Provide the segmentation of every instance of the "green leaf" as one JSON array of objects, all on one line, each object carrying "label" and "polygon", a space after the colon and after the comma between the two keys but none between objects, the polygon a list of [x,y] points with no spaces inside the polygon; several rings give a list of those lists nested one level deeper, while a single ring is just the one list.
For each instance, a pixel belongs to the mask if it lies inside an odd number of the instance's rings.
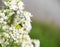
[{"label": "green leaf", "polygon": [[2,8],[5,9],[9,9],[9,7],[4,5]]},{"label": "green leaf", "polygon": [[1,47],[2,47],[1,43],[0,46]]},{"label": "green leaf", "polygon": [[0,29],[0,33],[4,32],[6,31],[1,28]]},{"label": "green leaf", "polygon": [[11,25],[12,24],[14,20],[15,14],[13,14],[13,15],[9,17],[8,21],[8,25]]}]

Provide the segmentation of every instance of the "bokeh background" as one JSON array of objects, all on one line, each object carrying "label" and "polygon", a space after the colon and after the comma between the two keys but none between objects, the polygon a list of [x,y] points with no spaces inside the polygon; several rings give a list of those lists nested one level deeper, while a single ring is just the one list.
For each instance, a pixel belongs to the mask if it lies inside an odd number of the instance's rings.
[{"label": "bokeh background", "polygon": [[[33,17],[32,18],[32,29],[30,33],[29,33],[32,39],[39,39],[40,41],[40,47],[60,47],[60,0],[22,0],[24,3],[25,10],[26,10],[32,13]],[[1,1],[3,0],[0,0],[0,9],[2,5],[3,5]]]}]

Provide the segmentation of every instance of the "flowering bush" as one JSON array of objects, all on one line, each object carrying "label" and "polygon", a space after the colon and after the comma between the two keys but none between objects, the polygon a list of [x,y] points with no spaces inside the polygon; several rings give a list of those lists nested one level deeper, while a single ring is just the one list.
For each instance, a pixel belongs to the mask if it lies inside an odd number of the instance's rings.
[{"label": "flowering bush", "polygon": [[0,11],[0,47],[39,47],[39,40],[34,40],[29,37],[29,33],[32,27],[31,26],[31,19],[30,18],[32,17],[31,13],[27,12],[28,11],[23,11],[24,7],[22,6],[24,5],[22,1],[20,0],[3,0],[4,6],[2,6],[2,9]]}]

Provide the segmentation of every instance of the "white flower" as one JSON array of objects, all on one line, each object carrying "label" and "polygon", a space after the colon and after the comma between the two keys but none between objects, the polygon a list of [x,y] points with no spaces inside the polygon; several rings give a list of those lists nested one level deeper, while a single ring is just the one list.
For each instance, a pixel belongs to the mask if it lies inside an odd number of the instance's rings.
[{"label": "white flower", "polygon": [[20,47],[35,47],[30,43],[22,43],[22,46]]},{"label": "white flower", "polygon": [[9,17],[6,16],[2,18],[6,19]]},{"label": "white flower", "polygon": [[8,25],[4,25],[2,28],[2,29],[6,30],[10,27]]},{"label": "white flower", "polygon": [[9,7],[9,8],[13,10],[17,10],[18,9],[17,5],[17,1],[16,0],[12,0],[9,4],[10,4]]},{"label": "white flower", "polygon": [[18,10],[17,10],[17,15],[21,16],[20,15],[20,11]]},{"label": "white flower", "polygon": [[40,47],[40,41],[38,40],[32,40],[33,44],[34,42],[35,47]]},{"label": "white flower", "polygon": [[9,30],[13,30],[13,27],[10,27]]},{"label": "white flower", "polygon": [[[31,13],[27,12],[28,11],[23,11],[24,7],[22,6],[24,5],[22,1],[20,0],[8,0],[10,1],[6,0],[3,0],[5,8],[6,7],[10,7],[7,9],[8,8],[4,9],[4,7],[0,13],[0,27],[2,27],[2,31],[3,30],[5,31],[0,33],[0,44],[2,44],[2,47],[6,47],[7,45],[11,45],[9,43],[9,41],[13,41],[14,39],[14,44],[15,42],[18,46],[20,43],[21,47],[39,47],[40,42],[38,41],[40,40],[32,40],[29,35],[30,30],[32,29],[31,22],[31,17],[32,17]],[[10,26],[8,23],[8,21],[12,20],[10,21],[14,20],[13,21],[13,24],[12,22]],[[12,19],[13,17],[10,16],[13,16],[14,13],[14,17],[15,18],[13,19]],[[2,35],[3,37],[2,39],[1,37]],[[9,18],[10,18],[10,19],[9,20]],[[4,42],[4,40],[5,40],[5,41]],[[34,44],[33,45],[33,43],[34,43]],[[8,47],[9,47],[10,46],[8,46]]]},{"label": "white flower", "polygon": [[2,21],[5,19],[1,18],[0,18],[0,21],[4,22]]},{"label": "white flower", "polygon": [[0,13],[0,17],[3,19],[7,19],[7,16],[5,16],[5,13]]},{"label": "white flower", "polygon": [[24,9],[23,5],[24,5],[22,1],[18,2],[18,4],[19,10],[23,10]]},{"label": "white flower", "polygon": [[16,5],[17,4],[17,0],[11,0],[10,4],[12,5],[12,4]]},{"label": "white flower", "polygon": [[31,43],[32,42],[28,34],[24,34],[26,35],[23,35],[23,42],[25,43],[29,43],[27,42]]},{"label": "white flower", "polygon": [[4,13],[0,13],[1,18],[2,17],[6,15]]},{"label": "white flower", "polygon": [[0,23],[1,23],[5,22],[3,20],[5,19],[1,18],[0,19]]},{"label": "white flower", "polygon": [[5,1],[4,2],[3,1],[4,5],[9,6],[9,3]]},{"label": "white flower", "polygon": [[26,16],[32,17],[31,13],[30,13],[26,11],[25,10],[23,14]]},{"label": "white flower", "polygon": [[7,33],[2,33],[4,34],[6,38],[10,38],[9,34]]},{"label": "white flower", "polygon": [[3,22],[6,26],[7,22],[6,21]]},{"label": "white flower", "polygon": [[6,10],[4,10],[3,13],[6,13]]},{"label": "white flower", "polygon": [[32,17],[31,13],[30,13],[26,11],[24,11],[23,14],[25,17],[27,21],[31,22],[30,16],[31,17]]},{"label": "white flower", "polygon": [[13,3],[10,7],[10,9],[17,10],[19,8],[15,5]]},{"label": "white flower", "polygon": [[25,24],[27,28],[27,31],[30,31],[32,29],[31,25],[32,24],[28,21],[27,20]]}]

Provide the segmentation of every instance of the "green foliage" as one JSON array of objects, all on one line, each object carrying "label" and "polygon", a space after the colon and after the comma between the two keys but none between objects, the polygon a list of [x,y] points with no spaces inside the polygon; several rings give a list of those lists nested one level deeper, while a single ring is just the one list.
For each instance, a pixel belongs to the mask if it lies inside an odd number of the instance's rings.
[{"label": "green foliage", "polygon": [[0,46],[1,47],[2,47],[1,43]]},{"label": "green foliage", "polygon": [[0,29],[0,33],[4,32],[6,31],[1,28]]},{"label": "green foliage", "polygon": [[12,24],[14,20],[15,14],[13,14],[13,15],[9,17],[8,21],[8,25],[11,25]]},{"label": "green foliage", "polygon": [[60,28],[57,27],[51,24],[46,24],[41,22],[33,21],[32,23],[32,27],[33,27],[31,32],[30,33],[31,38],[35,39],[35,38],[39,39],[41,44],[40,43],[41,47],[60,47],[60,36],[59,38],[60,34]]}]

